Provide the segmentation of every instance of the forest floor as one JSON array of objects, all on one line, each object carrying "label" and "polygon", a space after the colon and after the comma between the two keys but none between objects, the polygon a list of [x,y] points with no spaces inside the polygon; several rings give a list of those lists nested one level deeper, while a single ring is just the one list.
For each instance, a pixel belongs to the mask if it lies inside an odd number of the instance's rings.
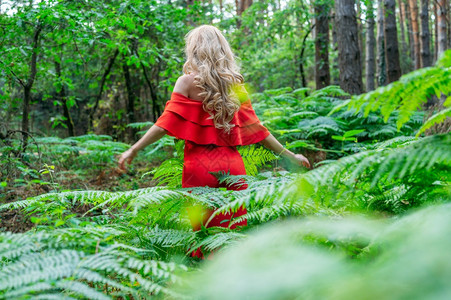
[{"label": "forest floor", "polygon": [[[0,198],[0,203],[3,204],[21,200],[47,193],[56,192],[80,190],[96,190],[113,192],[120,191],[125,191],[138,189],[155,186],[158,183],[149,176],[142,178],[137,174],[142,173],[141,170],[148,170],[160,165],[155,163],[147,164],[140,162],[134,165],[134,171],[123,172],[116,168],[106,168],[102,170],[91,172],[81,175],[74,172],[74,170],[61,170],[55,177],[55,189],[47,183],[30,183],[3,188]],[[14,233],[25,232],[36,226],[20,209],[0,211],[0,228],[7,233],[9,231]],[[82,215],[92,208],[85,205],[74,208],[72,212],[78,215]]]}]

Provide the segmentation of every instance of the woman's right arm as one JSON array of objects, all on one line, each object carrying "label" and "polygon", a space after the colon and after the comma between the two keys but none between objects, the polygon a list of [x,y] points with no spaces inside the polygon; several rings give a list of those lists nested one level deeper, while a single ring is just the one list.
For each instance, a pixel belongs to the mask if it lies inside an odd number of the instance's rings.
[{"label": "woman's right arm", "polygon": [[129,149],[123,153],[121,155],[119,159],[118,164],[120,169],[125,170],[125,163],[130,164],[137,155],[138,151],[155,142],[162,138],[166,134],[166,130],[158,126],[153,125],[140,140],[139,140]]},{"label": "woman's right arm", "polygon": [[302,165],[308,168],[310,168],[310,164],[307,158],[300,154],[295,154],[289,150],[284,147],[283,146],[272,134],[269,134],[265,139],[260,142],[262,145],[271,150],[277,154],[290,160],[291,162],[296,164],[300,166]]}]

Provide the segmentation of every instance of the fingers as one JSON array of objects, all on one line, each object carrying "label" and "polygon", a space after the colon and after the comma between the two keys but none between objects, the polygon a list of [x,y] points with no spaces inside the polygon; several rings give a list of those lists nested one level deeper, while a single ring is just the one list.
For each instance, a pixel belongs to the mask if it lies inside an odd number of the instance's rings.
[{"label": "fingers", "polygon": [[124,164],[125,160],[122,154],[121,157],[119,159],[118,163],[119,167],[121,170],[125,170],[125,166]]}]

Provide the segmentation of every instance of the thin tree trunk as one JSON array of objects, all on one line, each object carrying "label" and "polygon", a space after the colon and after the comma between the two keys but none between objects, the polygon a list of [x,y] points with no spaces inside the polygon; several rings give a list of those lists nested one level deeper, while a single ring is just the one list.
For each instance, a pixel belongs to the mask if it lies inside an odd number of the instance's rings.
[{"label": "thin tree trunk", "polygon": [[[405,33],[405,21],[406,17],[405,6],[403,2],[403,0],[398,0],[399,10],[399,23],[401,31],[401,52],[405,54],[406,53],[407,53],[406,34]],[[403,63],[401,66],[401,71],[402,73],[406,73],[406,70],[403,70]]]},{"label": "thin tree trunk", "polygon": [[[357,15],[356,19],[357,23],[358,41],[359,46],[360,58],[360,63],[363,69],[366,65],[364,64],[365,60],[364,41],[362,21],[362,15],[360,1],[356,2],[357,11]],[[362,76],[363,74],[363,70],[362,71]]]},{"label": "thin tree trunk", "polygon": [[[338,51],[338,45],[337,38],[336,25],[332,26],[332,51],[335,53],[339,52]],[[335,71],[331,74],[332,76],[332,84],[335,85],[339,85],[339,73]],[[338,64],[338,55],[334,55],[334,57],[332,61],[332,68],[333,70],[337,70],[339,69]],[[332,12],[332,13],[331,20],[332,18],[334,25],[335,23],[335,12]]]},{"label": "thin tree trunk", "polygon": [[385,49],[384,26],[384,19],[383,4],[383,0],[378,0],[377,21],[377,82],[378,86],[384,86],[386,83],[386,75],[385,54]]},{"label": "thin tree trunk", "polygon": [[445,5],[447,14],[446,20],[448,28],[447,37],[448,45],[447,49],[450,49],[451,47],[451,6],[450,8],[451,3],[449,2],[451,0],[445,1],[446,7]]},{"label": "thin tree trunk", "polygon": [[153,119],[156,120],[157,120],[159,111],[157,101],[157,95],[151,82],[149,77],[148,76],[146,68],[143,64],[142,65],[141,63],[143,72],[145,79],[145,80],[149,88],[151,96],[152,104],[152,111]]},{"label": "thin tree trunk", "polygon": [[33,86],[36,77],[37,71],[37,50],[39,46],[39,40],[42,28],[41,25],[38,25],[35,30],[33,35],[32,48],[32,53],[30,63],[30,75],[27,81],[23,86],[24,94],[24,99],[22,113],[22,146],[23,152],[27,147],[28,143],[29,129],[29,108],[31,100],[31,90]]},{"label": "thin tree trunk", "polygon": [[421,66],[420,41],[419,30],[418,13],[418,9],[417,0],[409,0],[409,4],[411,20],[412,28],[413,39],[414,53],[414,68],[418,70]]},{"label": "thin tree trunk", "polygon": [[415,58],[415,53],[413,39],[414,41],[412,26],[410,9],[409,2],[408,0],[404,0],[405,10],[407,14],[407,19],[406,17],[408,32],[408,36],[409,50],[410,57],[412,62],[414,62]]},{"label": "thin tree trunk", "polygon": [[128,122],[130,123],[134,123],[135,121],[135,117],[134,106],[136,97],[133,86],[129,68],[127,64],[124,62],[122,66],[123,70],[128,99],[126,107],[127,108],[127,112]]},{"label": "thin tree trunk", "polygon": [[434,0],[433,6],[434,16],[435,17],[434,20],[434,63],[437,59],[438,45],[438,21],[437,23],[438,15],[438,6],[436,1]]},{"label": "thin tree trunk", "polygon": [[320,89],[329,85],[330,85],[329,55],[328,51],[329,39],[329,24],[328,20],[329,10],[329,4],[320,4],[314,5],[315,17],[315,75],[316,89]]},{"label": "thin tree trunk", "polygon": [[311,32],[314,28],[316,24],[312,25],[305,34],[301,45],[301,50],[299,60],[300,60],[299,67],[301,79],[302,87],[306,87],[307,85],[305,76],[304,65],[304,55],[306,46],[306,42],[307,38]]},{"label": "thin tree trunk", "polygon": [[[63,113],[64,118],[65,116],[65,123],[68,131],[68,135],[71,136],[75,136],[74,131],[74,125],[69,109],[67,105],[67,97],[66,93],[65,86],[62,84],[60,88],[57,92],[58,98],[62,103]],[[55,62],[55,69],[58,80],[62,79],[61,78],[61,65],[56,59]]]},{"label": "thin tree trunk", "polygon": [[110,57],[108,61],[107,66],[101,79],[99,90],[97,95],[95,99],[95,103],[91,110],[90,109],[89,118],[89,128],[90,130],[93,126],[93,122],[94,116],[97,110],[100,100],[102,96],[104,87],[106,82],[106,80],[110,72],[118,54],[119,54],[119,50],[117,49],[116,49],[113,54],[114,55]]},{"label": "thin tree trunk", "polygon": [[447,41],[446,18],[447,0],[437,0],[437,21],[438,29],[437,36],[438,44],[437,57],[439,58],[442,54],[447,48],[448,44]]},{"label": "thin tree trunk", "polygon": [[420,15],[421,25],[421,67],[427,67],[431,65],[430,39],[429,24],[429,14],[428,10],[429,4],[429,0],[421,0],[421,11]]},{"label": "thin tree trunk", "polygon": [[385,44],[387,77],[388,83],[390,83],[399,79],[401,75],[399,56],[398,41],[396,22],[396,16],[395,12],[396,6],[396,0],[384,0],[384,13],[385,17],[384,24]]},{"label": "thin tree trunk", "polygon": [[375,51],[374,53],[375,45],[375,40],[374,29],[375,25],[374,16],[374,10],[371,3],[367,11],[367,21],[366,44],[366,90],[367,92],[371,91],[375,89]]},{"label": "thin tree trunk", "polygon": [[351,94],[361,94],[363,89],[360,59],[360,54],[358,42],[358,37],[356,17],[356,13],[354,8],[355,4],[355,0],[335,0],[335,6],[338,48],[338,56],[340,75],[340,85],[343,90]]}]

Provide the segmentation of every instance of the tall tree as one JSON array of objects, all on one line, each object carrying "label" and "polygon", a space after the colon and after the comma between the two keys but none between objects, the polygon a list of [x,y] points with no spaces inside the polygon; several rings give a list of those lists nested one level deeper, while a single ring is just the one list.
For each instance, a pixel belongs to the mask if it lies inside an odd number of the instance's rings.
[{"label": "tall tree", "polygon": [[355,4],[355,0],[335,0],[335,21],[337,32],[338,52],[338,56],[340,76],[340,86],[345,91],[352,94],[359,94],[363,92],[362,73],[359,48]]},{"label": "tall tree", "polygon": [[438,21],[437,23],[438,15],[438,10],[437,8],[438,6],[436,1],[434,1],[433,7],[433,11],[435,19],[434,20],[434,61],[438,60],[437,59],[438,43]]},{"label": "tall tree", "polygon": [[362,9],[360,1],[356,1],[356,5],[357,11],[356,10],[357,16],[356,14],[357,28],[359,45],[359,49],[361,62],[362,69],[364,66],[365,57],[364,44],[364,32],[362,24]]},{"label": "tall tree", "polygon": [[412,29],[413,40],[414,58],[414,68],[418,70],[421,66],[420,44],[419,31],[418,13],[418,9],[417,0],[409,0],[410,15],[411,19]]},{"label": "tall tree", "polygon": [[427,67],[431,65],[430,39],[429,24],[429,14],[428,10],[429,4],[429,0],[421,0],[421,10],[420,14],[421,26],[421,67]]},{"label": "tall tree", "polygon": [[329,13],[329,4],[321,1],[317,1],[314,5],[315,21],[315,29],[314,27],[315,35],[315,76],[316,88],[320,89],[329,85],[330,85],[329,53],[328,51],[329,41],[329,23],[328,19]]},{"label": "tall tree", "polygon": [[401,34],[401,51],[402,53],[406,53],[407,49],[406,41],[405,26],[406,14],[405,9],[405,5],[403,0],[399,0],[398,2],[399,8],[399,22]]},{"label": "tall tree", "polygon": [[70,112],[67,99],[67,96],[65,84],[62,79],[61,62],[61,57],[57,58],[56,57],[54,63],[55,65],[55,70],[57,77],[58,82],[57,80],[56,88],[59,102],[60,100],[63,111],[63,115],[65,119],[64,121],[68,131],[68,135],[70,136],[74,136],[75,135],[74,128],[74,124]]},{"label": "tall tree", "polygon": [[446,50],[448,45],[447,40],[446,16],[447,4],[448,0],[437,0],[436,4],[437,6],[437,27],[438,25],[437,34],[437,39],[438,43],[437,52],[437,57],[440,57],[442,53]]},{"label": "tall tree", "polygon": [[237,27],[240,28],[241,26],[241,17],[244,11],[248,8],[253,4],[253,0],[235,0],[236,14],[238,16],[237,21]]},{"label": "tall tree", "polygon": [[388,84],[399,79],[401,75],[399,56],[398,41],[396,22],[396,16],[395,12],[396,6],[396,0],[384,0],[384,13],[385,17],[384,21],[384,25],[385,45],[387,78]]},{"label": "tall tree", "polygon": [[132,80],[129,67],[126,62],[123,62],[122,67],[124,76],[128,99],[127,100],[127,105],[126,105],[128,121],[130,123],[134,123],[135,121],[135,111],[134,107],[135,107],[136,98],[135,87],[132,81]]},{"label": "tall tree", "polygon": [[29,113],[31,98],[31,90],[36,78],[37,70],[38,50],[40,46],[40,37],[42,30],[42,24],[38,23],[35,28],[33,34],[31,51],[30,66],[30,72],[28,78],[26,82],[20,81],[24,92],[22,116],[22,132],[23,136],[22,140],[23,148],[24,150],[27,146],[28,142],[29,130]]},{"label": "tall tree", "polygon": [[408,39],[409,51],[410,57],[412,62],[414,62],[415,58],[414,42],[412,41],[414,40],[412,26],[410,9],[409,0],[403,0],[403,4],[405,8],[406,15],[406,19],[408,34]]},{"label": "tall tree", "polygon": [[371,2],[367,9],[366,24],[367,22],[366,41],[366,91],[370,91],[375,89],[375,43],[374,26],[375,28],[374,13],[374,9]]},{"label": "tall tree", "polygon": [[385,53],[385,49],[384,26],[384,19],[383,0],[378,0],[377,21],[377,80],[378,86],[384,86],[386,83],[386,74]]}]

